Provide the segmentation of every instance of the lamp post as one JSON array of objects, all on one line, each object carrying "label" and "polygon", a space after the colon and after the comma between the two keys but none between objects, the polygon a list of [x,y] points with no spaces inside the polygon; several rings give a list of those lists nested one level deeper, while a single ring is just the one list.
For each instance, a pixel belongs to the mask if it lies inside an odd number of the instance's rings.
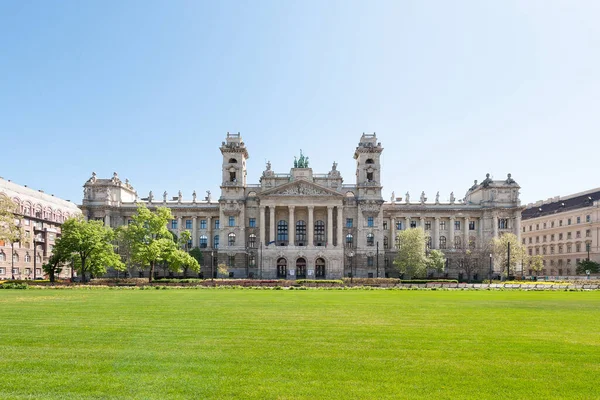
[{"label": "lamp post", "polygon": [[215,283],[214,282],[214,251],[211,251],[211,282]]},{"label": "lamp post", "polygon": [[376,252],[377,250],[376,257],[376,277],[379,278],[379,243],[377,240],[376,246],[377,244]]},{"label": "lamp post", "polygon": [[490,252],[489,258],[490,262],[489,275],[489,279],[490,283],[492,282],[493,266],[493,256]]},{"label": "lamp post", "polygon": [[507,275],[505,280],[507,281],[509,280],[510,270],[510,242],[508,242],[507,247]]},{"label": "lamp post", "polygon": [[259,279],[262,279],[263,260],[262,252],[264,250],[262,249],[263,245],[261,241],[260,244],[260,248],[259,246],[260,254],[259,253],[260,261],[260,266]]},{"label": "lamp post", "polygon": [[353,259],[354,255],[353,251],[350,251],[349,255],[350,261],[350,269],[351,285],[353,282]]},{"label": "lamp post", "polygon": [[586,243],[587,257],[587,261],[590,261],[590,249],[591,245],[588,241],[588,243]]}]

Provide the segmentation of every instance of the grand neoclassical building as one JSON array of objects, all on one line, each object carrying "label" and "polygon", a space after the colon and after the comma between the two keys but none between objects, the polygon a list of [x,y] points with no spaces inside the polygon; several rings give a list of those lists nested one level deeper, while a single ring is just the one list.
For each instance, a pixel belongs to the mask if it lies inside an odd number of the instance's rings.
[{"label": "grand neoclassical building", "polygon": [[[116,173],[110,179],[99,179],[94,173],[84,186],[84,197],[81,208],[88,219],[103,219],[107,225],[114,227],[127,223],[141,202],[151,209],[162,206],[170,208],[175,218],[168,226],[172,231],[191,230],[193,247],[204,249],[203,275],[208,277],[216,264],[226,263],[233,277],[289,278],[338,278],[352,274],[357,277],[398,276],[393,266],[396,231],[419,227],[427,232],[430,249],[443,249],[449,259],[443,275],[456,276],[461,273],[461,256],[467,249],[485,252],[490,239],[508,231],[520,236],[521,210],[518,184],[509,176],[504,180],[492,180],[488,175],[480,184],[476,182],[459,201],[452,193],[449,202],[440,202],[438,193],[433,201],[428,201],[424,193],[414,201],[407,193],[404,199],[394,196],[387,202],[382,197],[381,167],[380,160],[383,148],[374,134],[363,134],[354,153],[356,164],[356,182],[345,185],[335,162],[329,172],[317,174],[310,168],[308,158],[301,154],[288,173],[277,173],[267,164],[258,184],[248,184],[246,171],[249,152],[240,134],[228,134],[220,149],[222,158],[221,196],[212,200],[210,193],[203,199],[198,199],[195,192],[189,200],[180,195],[169,198],[166,193],[156,198],[152,192],[142,199],[128,181],[122,182]],[[489,265],[486,257],[480,264]]]}]

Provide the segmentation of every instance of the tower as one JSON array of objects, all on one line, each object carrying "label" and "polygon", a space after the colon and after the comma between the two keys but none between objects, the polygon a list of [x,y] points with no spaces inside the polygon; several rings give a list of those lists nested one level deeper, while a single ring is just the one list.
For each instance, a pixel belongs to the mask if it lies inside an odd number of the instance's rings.
[{"label": "tower", "polygon": [[381,171],[380,158],[383,150],[381,143],[377,142],[376,134],[367,134],[363,133],[358,146],[355,151],[354,156],[357,162],[356,179],[356,183],[358,191],[357,195],[359,199],[382,200],[381,192],[382,188],[381,183]]},{"label": "tower", "polygon": [[223,157],[222,170],[221,199],[244,199],[244,189],[246,186],[246,177],[247,173],[246,166],[246,161],[248,158],[248,152],[242,139],[240,133],[234,134],[228,132],[226,139],[220,148]]}]

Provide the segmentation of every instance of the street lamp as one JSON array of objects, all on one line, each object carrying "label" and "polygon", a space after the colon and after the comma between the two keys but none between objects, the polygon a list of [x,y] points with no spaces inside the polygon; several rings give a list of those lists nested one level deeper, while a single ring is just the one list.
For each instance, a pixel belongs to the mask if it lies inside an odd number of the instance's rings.
[{"label": "street lamp", "polygon": [[350,251],[349,255],[350,261],[350,269],[351,285],[353,282],[353,274],[354,276],[353,269],[353,259],[354,255],[353,251]]},{"label": "street lamp", "polygon": [[490,253],[489,257],[490,261],[489,278],[490,283],[492,282],[493,266],[493,255]]},{"label": "street lamp", "polygon": [[214,282],[214,251],[211,251],[211,282]]},{"label": "street lamp", "polygon": [[587,257],[587,261],[590,261],[590,251],[591,243],[587,242],[589,243],[586,243]]}]

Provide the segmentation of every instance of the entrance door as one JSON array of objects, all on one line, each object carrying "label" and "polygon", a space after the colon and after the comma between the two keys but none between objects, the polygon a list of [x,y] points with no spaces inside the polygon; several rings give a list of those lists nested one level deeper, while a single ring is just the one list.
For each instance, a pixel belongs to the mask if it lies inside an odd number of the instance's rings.
[{"label": "entrance door", "polygon": [[287,276],[287,260],[284,258],[279,258],[277,261],[277,278],[284,278],[284,280]]},{"label": "entrance door", "polygon": [[296,262],[296,273],[297,279],[305,279],[306,277],[306,260],[303,258],[298,258]]}]

